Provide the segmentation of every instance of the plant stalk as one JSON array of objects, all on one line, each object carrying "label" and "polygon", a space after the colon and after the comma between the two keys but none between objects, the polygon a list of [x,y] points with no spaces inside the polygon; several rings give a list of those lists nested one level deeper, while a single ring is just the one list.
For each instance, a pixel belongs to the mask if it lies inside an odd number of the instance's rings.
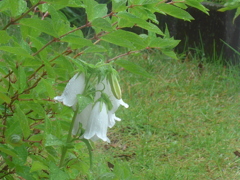
[{"label": "plant stalk", "polygon": [[67,145],[71,142],[72,132],[72,131],[74,124],[75,119],[78,113],[77,109],[75,112],[74,110],[74,115],[72,119],[68,134],[67,141],[66,139],[66,144],[62,147],[62,151],[61,156],[59,167],[63,167],[66,154],[68,149]]}]

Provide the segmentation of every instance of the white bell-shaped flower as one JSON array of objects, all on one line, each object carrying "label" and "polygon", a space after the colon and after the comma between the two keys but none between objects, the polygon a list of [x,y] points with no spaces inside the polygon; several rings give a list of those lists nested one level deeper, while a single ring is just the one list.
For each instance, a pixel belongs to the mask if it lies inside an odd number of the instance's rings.
[{"label": "white bell-shaped flower", "polygon": [[108,127],[112,128],[115,124],[115,120],[120,121],[121,121],[121,119],[117,117],[116,117],[115,113],[119,107],[121,105],[127,108],[130,106],[121,99],[118,99],[113,95],[110,84],[105,77],[105,79],[96,86],[96,90],[98,90],[96,93],[95,100],[99,98],[100,98],[101,94],[99,91],[103,90],[104,93],[107,94],[111,102],[113,107],[112,108],[108,113],[109,126]]},{"label": "white bell-shaped flower", "polygon": [[82,128],[85,129],[86,129],[87,125],[92,109],[92,104],[89,104],[81,113],[77,114],[77,115],[74,121],[74,125],[72,130],[72,134],[75,135],[78,133],[79,129],[79,124],[81,123]]},{"label": "white bell-shaped flower", "polygon": [[64,105],[71,107],[77,103],[77,96],[78,94],[82,94],[85,88],[85,76],[82,72],[81,74],[77,73],[70,79],[65,88],[64,91],[61,96],[57,96],[53,99],[59,101],[59,102],[63,102]]},{"label": "white bell-shaped flower", "polygon": [[84,135],[82,136],[86,139],[90,139],[94,141],[98,139],[102,139],[104,141],[110,142],[110,141],[107,136],[108,120],[108,116],[107,107],[105,103],[99,101],[97,102],[96,102],[92,109],[85,131]]}]

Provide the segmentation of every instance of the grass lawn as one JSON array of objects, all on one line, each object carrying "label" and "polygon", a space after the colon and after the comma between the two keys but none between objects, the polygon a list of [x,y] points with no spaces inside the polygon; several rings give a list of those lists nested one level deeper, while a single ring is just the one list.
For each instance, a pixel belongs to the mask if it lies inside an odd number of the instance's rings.
[{"label": "grass lawn", "polygon": [[119,179],[162,180],[201,180],[205,179],[214,180],[235,180],[240,179],[240,84],[239,68],[227,68],[221,65],[203,63],[203,67],[199,69],[197,61],[183,62],[169,59],[154,53],[128,57],[134,62],[144,67],[149,73],[153,75],[152,79],[145,78],[125,71],[121,71],[121,84],[123,91],[123,99],[131,106],[127,109],[122,108],[118,110],[117,115],[122,118],[122,121],[117,123],[108,133],[111,140],[111,144],[106,144],[98,142],[94,151],[94,165],[92,177],[96,177],[102,175],[98,179]]}]

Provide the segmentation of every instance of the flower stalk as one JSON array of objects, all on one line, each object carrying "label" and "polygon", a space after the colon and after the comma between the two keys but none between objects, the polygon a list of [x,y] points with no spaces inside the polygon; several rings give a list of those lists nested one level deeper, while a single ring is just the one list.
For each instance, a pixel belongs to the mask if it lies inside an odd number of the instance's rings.
[{"label": "flower stalk", "polygon": [[68,144],[71,142],[72,138],[72,130],[74,126],[74,122],[78,113],[76,112],[78,111],[74,111],[74,115],[72,119],[68,133],[67,140],[66,139],[66,143],[67,144],[63,145],[62,149],[60,162],[59,165],[60,168],[63,167],[65,158],[68,148]]}]

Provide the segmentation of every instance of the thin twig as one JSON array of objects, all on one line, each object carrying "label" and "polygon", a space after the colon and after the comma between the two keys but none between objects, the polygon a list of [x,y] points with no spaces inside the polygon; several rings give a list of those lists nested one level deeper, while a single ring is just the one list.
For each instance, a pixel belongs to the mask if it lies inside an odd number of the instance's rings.
[{"label": "thin twig", "polygon": [[106,63],[108,63],[114,60],[119,58],[133,53],[137,53],[141,51],[139,50],[135,51],[130,51],[126,53],[119,55],[113,58],[107,60]]}]

